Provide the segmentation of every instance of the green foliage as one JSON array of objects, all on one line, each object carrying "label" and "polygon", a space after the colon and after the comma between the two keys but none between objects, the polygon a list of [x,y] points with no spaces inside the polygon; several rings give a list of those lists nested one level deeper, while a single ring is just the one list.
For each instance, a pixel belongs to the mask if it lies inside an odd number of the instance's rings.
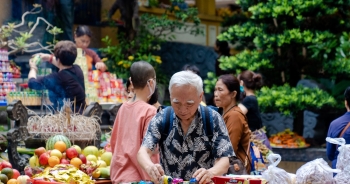
[{"label": "green foliage", "polygon": [[207,75],[207,79],[205,79],[203,83],[204,83],[204,89],[205,93],[209,93],[209,94],[213,93],[213,88],[214,90],[218,77],[214,74],[216,73],[210,72],[208,72]]},{"label": "green foliage", "polygon": [[[316,51],[316,53],[323,53],[324,57],[328,57],[327,56],[332,48],[335,48],[336,52],[335,55],[335,59],[331,62],[325,63],[327,64],[323,67],[326,69],[330,72],[335,74],[340,73],[349,73],[350,69],[350,40],[349,33],[344,32],[342,36],[340,38],[340,45],[336,48],[337,45],[333,43],[327,43],[330,44],[326,46],[323,48],[328,48],[325,50],[322,48]],[[317,57],[317,56],[318,55],[314,56]]]},{"label": "green foliage", "polygon": [[[199,28],[200,20],[198,17],[198,12],[197,8],[193,8],[181,9],[177,6],[173,5],[167,8],[166,8],[163,14],[159,16],[151,14],[145,13],[140,16],[140,24],[138,33],[134,39],[129,40],[128,36],[119,33],[118,37],[119,45],[111,45],[111,39],[107,36],[101,40],[108,46],[100,50],[107,55],[107,59],[106,64],[111,72],[116,73],[118,77],[125,78],[129,78],[129,68],[133,62],[141,60],[149,62],[153,65],[157,73],[157,80],[163,84],[168,84],[168,79],[165,74],[161,71],[160,66],[162,62],[161,57],[153,55],[154,52],[161,49],[161,44],[166,41],[175,39],[175,37],[172,33],[180,31],[184,32],[188,32],[195,35],[202,34],[202,30]],[[184,0],[173,0],[170,2],[184,3]],[[193,26],[187,24],[188,22],[192,22]]]},{"label": "green foliage", "polygon": [[257,95],[259,105],[262,112],[273,112],[278,111],[286,115],[295,115],[299,111],[307,109],[312,110],[316,109],[320,109],[325,106],[332,107],[336,105],[335,99],[326,92],[320,89],[314,89],[298,86],[294,88],[290,86],[286,84],[282,86],[274,86],[270,88],[264,86]]},{"label": "green foliage", "polygon": [[[274,68],[271,64],[269,59],[264,55],[272,55],[273,53],[271,49],[263,51],[260,52],[257,50],[252,51],[246,50],[243,51],[234,56],[230,57],[224,56],[225,57],[220,57],[219,61],[220,63],[219,67],[224,70],[236,69],[234,73],[239,74],[244,69],[252,70],[253,71],[257,70],[261,67],[264,66],[262,67]],[[246,62],[241,62],[244,61]]]},{"label": "green foliage", "polygon": [[[237,0],[237,4],[242,8],[226,18],[223,24],[224,30],[217,38],[230,42],[239,53],[233,56],[220,58],[220,68],[237,74],[241,71],[246,69],[261,73],[264,77],[264,83],[272,88],[264,87],[259,96],[259,101],[263,112],[275,110],[288,114],[308,108],[320,108],[326,105],[334,105],[329,95],[321,90],[312,92],[318,93],[323,96],[315,97],[306,90],[299,87],[293,88],[302,77],[307,77],[313,79],[325,78],[331,80],[334,87],[336,91],[343,91],[345,83],[341,81],[350,81],[350,38],[349,34],[350,30],[350,0],[344,0],[264,0],[260,1],[254,0]],[[340,105],[341,95],[330,89],[325,90],[330,94],[335,96]]]},{"label": "green foliage", "polygon": [[[323,72],[331,77],[335,77],[340,73],[350,73],[350,70],[341,69],[337,66],[343,66],[347,64],[344,58],[337,57],[342,55],[341,48],[337,47],[341,41],[339,39],[343,31],[350,31],[350,24],[347,20],[350,14],[350,1],[308,0],[274,0],[257,1],[253,0],[241,0],[236,2],[247,12],[239,12],[233,15],[235,24],[225,28],[223,33],[217,37],[221,40],[226,40],[234,44],[237,50],[244,50],[258,51],[258,56],[254,57],[260,59],[252,62],[259,62],[257,70],[263,71],[270,74],[267,80],[271,80],[273,84],[281,84],[285,82],[295,85],[299,78],[291,72],[315,76]],[[220,66],[226,71],[229,67],[235,67],[238,65],[230,64],[240,58],[241,66],[251,66],[251,61],[247,61],[247,58],[238,56],[231,56],[237,58],[229,59],[223,59]],[[280,71],[286,71],[286,81],[282,81]],[[266,50],[271,51],[269,55],[265,53]],[[346,44],[342,43],[343,51]],[[270,68],[272,64],[275,68]],[[312,71],[308,71],[311,67]]]}]

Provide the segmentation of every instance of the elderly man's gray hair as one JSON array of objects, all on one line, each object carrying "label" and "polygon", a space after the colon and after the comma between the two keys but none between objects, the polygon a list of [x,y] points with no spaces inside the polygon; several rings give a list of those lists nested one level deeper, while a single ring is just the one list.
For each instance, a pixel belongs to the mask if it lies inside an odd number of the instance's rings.
[{"label": "elderly man's gray hair", "polygon": [[171,78],[169,84],[169,91],[171,96],[171,89],[173,85],[177,86],[190,85],[194,86],[197,90],[198,95],[200,95],[203,91],[203,83],[201,78],[196,74],[190,71],[182,71],[175,73]]}]

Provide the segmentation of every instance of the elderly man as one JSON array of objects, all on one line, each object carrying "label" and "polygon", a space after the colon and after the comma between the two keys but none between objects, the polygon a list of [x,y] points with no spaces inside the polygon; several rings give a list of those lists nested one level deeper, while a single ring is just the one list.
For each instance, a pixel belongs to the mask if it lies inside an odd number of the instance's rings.
[{"label": "elderly man", "polygon": [[[202,79],[197,75],[190,71],[181,71],[173,75],[170,81],[169,87],[171,103],[171,106],[158,113],[151,121],[138,154],[138,161],[142,168],[147,172],[154,182],[158,182],[163,174],[177,178],[181,178],[187,181],[194,177],[200,184],[209,183],[213,177],[225,174],[229,166],[229,157],[235,156],[228,134],[225,124],[221,116],[216,112],[206,107],[200,105],[203,94],[202,84]],[[154,164],[150,159],[153,152],[157,147],[159,144],[162,165]]]}]

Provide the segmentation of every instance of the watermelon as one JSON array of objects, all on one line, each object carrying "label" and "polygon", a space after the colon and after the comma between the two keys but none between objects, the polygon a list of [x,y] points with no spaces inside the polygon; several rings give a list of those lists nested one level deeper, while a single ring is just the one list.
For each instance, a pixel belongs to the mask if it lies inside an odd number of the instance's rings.
[{"label": "watermelon", "polygon": [[50,137],[47,141],[46,146],[46,150],[53,150],[54,148],[54,144],[58,141],[62,141],[66,144],[67,148],[70,148],[71,147],[71,143],[69,139],[70,138],[65,137],[67,136],[61,135],[57,135]]}]

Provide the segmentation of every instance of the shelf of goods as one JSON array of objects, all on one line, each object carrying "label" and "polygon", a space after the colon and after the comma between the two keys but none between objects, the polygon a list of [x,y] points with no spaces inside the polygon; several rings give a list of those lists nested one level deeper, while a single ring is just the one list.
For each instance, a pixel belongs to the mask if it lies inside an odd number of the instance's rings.
[{"label": "shelf of goods", "polygon": [[48,98],[48,92],[47,90],[41,91],[33,91],[27,90],[29,91],[15,92],[17,91],[8,92],[7,95],[7,101],[10,102],[14,101],[15,100],[21,100],[24,106],[39,106],[43,104],[48,105],[52,105],[52,104]]},{"label": "shelf of goods", "polygon": [[125,90],[124,88],[122,79],[117,79],[116,75],[108,72],[103,72],[96,70],[89,71],[86,57],[85,57],[82,49],[78,48],[78,55],[75,64],[79,65],[83,71],[86,96],[88,103],[92,102],[107,103],[120,103],[125,100],[123,95]]},{"label": "shelf of goods", "polygon": [[0,49],[0,106],[6,106],[8,101],[7,95],[8,93],[16,91],[16,84],[13,80],[13,78],[19,78],[20,76],[20,71],[18,67],[12,62],[9,61],[8,55],[8,51],[3,49]]}]

